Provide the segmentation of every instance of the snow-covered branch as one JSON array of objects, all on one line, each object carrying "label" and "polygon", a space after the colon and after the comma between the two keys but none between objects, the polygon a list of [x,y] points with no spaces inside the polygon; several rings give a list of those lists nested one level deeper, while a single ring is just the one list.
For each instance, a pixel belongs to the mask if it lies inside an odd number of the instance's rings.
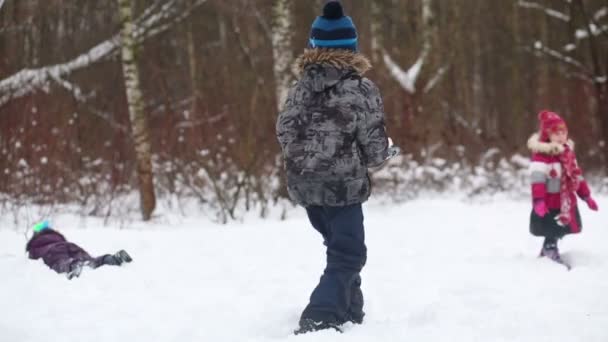
[{"label": "snow-covered branch", "polygon": [[588,71],[586,67],[579,61],[569,56],[563,54],[559,52],[548,47],[538,40],[534,45],[534,48],[539,51],[546,55],[563,63],[574,67],[580,70],[584,71]]},{"label": "snow-covered branch", "polygon": [[537,41],[534,46],[532,51],[538,52],[547,57],[565,65],[575,69],[577,72],[575,76],[584,80],[592,82],[594,81],[591,75],[591,72],[584,64],[577,60],[560,52],[550,48],[546,46],[541,42]]},{"label": "snow-covered branch", "polygon": [[606,6],[599,8],[594,14],[593,17],[595,21],[598,21],[602,19],[607,16],[608,16],[608,7]]},{"label": "snow-covered branch", "polygon": [[0,107],[12,100],[22,97],[31,93],[38,89],[46,90],[49,84],[54,80],[62,79],[75,71],[85,68],[110,56],[117,51],[119,45],[118,34],[111,38],[95,46],[88,51],[65,63],[34,69],[25,69],[1,81],[0,82]]},{"label": "snow-covered branch", "polygon": [[[119,51],[120,43],[120,32],[100,43],[76,57],[64,63],[33,69],[24,69],[0,81],[0,108],[12,100],[25,96],[39,89],[46,90],[52,81],[58,81],[61,85],[62,80],[76,71],[86,68],[96,63],[114,56]],[[178,4],[185,1],[171,0],[158,7],[160,2],[153,5],[146,9],[136,21],[135,39],[138,44],[169,29],[172,25],[184,19],[191,13],[193,9],[204,3],[208,0],[197,0],[185,9]]]},{"label": "snow-covered branch", "polygon": [[432,33],[433,29],[432,24],[434,14],[432,8],[432,0],[422,0],[423,41],[423,45],[421,53],[415,63],[407,70],[402,69],[392,58],[386,51],[383,51],[383,59],[391,75],[400,85],[404,90],[411,94],[416,93],[416,83],[421,71],[429,56],[432,49]]},{"label": "snow-covered branch", "polygon": [[570,22],[570,16],[566,14],[556,10],[547,7],[536,2],[528,1],[524,0],[520,0],[518,3],[519,6],[523,8],[534,9],[544,12],[548,16],[552,18],[560,20],[566,22]]},{"label": "snow-covered branch", "polygon": [[385,52],[383,55],[384,61],[392,77],[399,83],[401,87],[409,93],[413,95],[416,91],[415,85],[423,65],[424,65],[426,59],[426,55],[422,54],[418,59],[407,71],[402,69],[397,63],[395,63],[388,53]]},{"label": "snow-covered branch", "polygon": [[589,32],[591,32],[591,35],[595,37],[608,32],[608,25],[603,25],[600,27],[594,24],[589,24],[589,29],[585,28],[577,29],[574,34],[576,39],[578,40],[582,40],[590,37]]}]

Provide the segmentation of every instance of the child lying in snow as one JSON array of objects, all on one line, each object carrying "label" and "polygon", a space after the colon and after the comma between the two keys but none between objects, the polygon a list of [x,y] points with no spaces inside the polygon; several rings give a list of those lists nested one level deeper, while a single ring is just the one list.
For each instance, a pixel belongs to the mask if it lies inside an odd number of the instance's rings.
[{"label": "child lying in snow", "polygon": [[108,254],[97,257],[92,257],[83,249],[77,245],[67,241],[63,235],[50,227],[48,222],[45,221],[34,226],[33,230],[33,235],[29,240],[26,247],[30,259],[38,259],[42,258],[45,264],[58,273],[65,273],[68,279],[80,276],[84,265],[94,269],[103,265],[108,265],[121,266],[124,262],[128,263],[133,260],[126,251],[121,250],[113,255]]}]

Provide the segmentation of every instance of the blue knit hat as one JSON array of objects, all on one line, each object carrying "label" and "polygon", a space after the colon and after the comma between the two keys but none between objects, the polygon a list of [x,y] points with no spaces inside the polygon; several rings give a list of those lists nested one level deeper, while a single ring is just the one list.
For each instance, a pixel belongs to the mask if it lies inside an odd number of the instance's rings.
[{"label": "blue knit hat", "polygon": [[345,16],[341,3],[335,0],[327,2],[323,9],[323,15],[316,18],[312,25],[309,42],[309,48],[342,49],[350,50],[354,52],[358,52],[358,38],[356,28],[352,20],[349,16]]}]

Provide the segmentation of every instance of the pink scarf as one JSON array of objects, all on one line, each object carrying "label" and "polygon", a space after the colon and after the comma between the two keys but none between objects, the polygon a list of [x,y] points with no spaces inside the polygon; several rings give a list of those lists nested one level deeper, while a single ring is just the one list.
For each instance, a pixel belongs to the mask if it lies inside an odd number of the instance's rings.
[{"label": "pink scarf", "polygon": [[561,184],[560,192],[561,198],[561,211],[559,219],[565,226],[572,222],[572,218],[576,204],[576,199],[575,194],[579,186],[579,176],[583,173],[578,166],[574,152],[568,145],[565,145],[565,151],[559,155],[560,162],[562,167]]}]

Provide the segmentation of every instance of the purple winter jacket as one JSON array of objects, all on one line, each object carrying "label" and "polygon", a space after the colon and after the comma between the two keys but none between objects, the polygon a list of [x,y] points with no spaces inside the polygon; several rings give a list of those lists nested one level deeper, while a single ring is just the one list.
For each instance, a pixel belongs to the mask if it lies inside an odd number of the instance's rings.
[{"label": "purple winter jacket", "polygon": [[90,261],[94,259],[82,248],[75,244],[67,241],[63,235],[56,231],[49,228],[33,236],[26,246],[26,250],[29,254],[29,259],[38,259],[42,258],[45,264],[58,273],[65,273],[70,271],[70,266],[76,261]]}]

